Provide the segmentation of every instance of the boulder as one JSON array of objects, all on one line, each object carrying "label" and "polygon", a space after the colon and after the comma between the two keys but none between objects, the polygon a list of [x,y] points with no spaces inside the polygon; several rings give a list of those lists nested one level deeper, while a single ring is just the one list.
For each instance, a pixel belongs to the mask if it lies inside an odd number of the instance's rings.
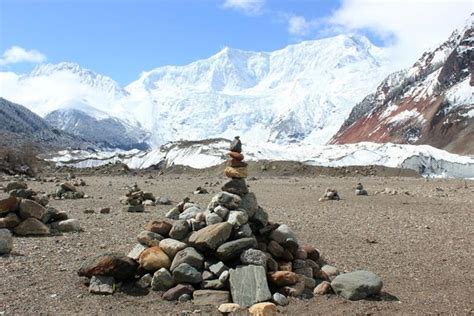
[{"label": "boulder", "polygon": [[167,254],[170,259],[173,259],[178,252],[188,247],[186,243],[170,238],[165,239],[161,240],[159,244],[161,249]]},{"label": "boulder", "polygon": [[240,203],[240,208],[245,209],[250,219],[254,216],[258,209],[258,205],[257,201],[256,196],[253,192],[250,192],[242,196],[241,205]]},{"label": "boulder", "polygon": [[152,290],[159,291],[166,291],[173,287],[175,284],[173,277],[170,272],[166,269],[162,268],[154,272],[151,284],[151,286]]},{"label": "boulder", "polygon": [[202,210],[195,206],[185,209],[179,216],[178,216],[180,220],[188,220],[194,218],[197,214],[201,212],[201,211]]},{"label": "boulder", "polygon": [[268,287],[267,280],[265,272],[265,268],[260,266],[249,265],[247,266],[239,266],[235,269],[230,269],[230,278],[229,280],[231,293],[233,302],[239,304],[240,306],[247,307],[259,302],[270,300],[272,297],[271,293]]},{"label": "boulder", "polygon": [[60,232],[80,232],[81,230],[80,224],[78,220],[76,219],[68,219],[62,221],[56,222],[51,226],[55,228]]},{"label": "boulder", "polygon": [[244,179],[242,178],[236,178],[227,182],[222,186],[221,190],[230,193],[235,194],[241,196],[241,197],[246,195],[249,191]]},{"label": "boulder", "polygon": [[13,240],[11,232],[7,229],[0,229],[0,254],[9,254],[12,250],[13,244]]},{"label": "boulder", "polygon": [[162,220],[152,220],[146,224],[145,230],[162,235],[163,236],[168,236],[169,233],[172,227],[172,224],[166,221]]},{"label": "boulder", "polygon": [[226,208],[226,207],[219,205],[214,208],[213,213],[217,214],[222,220],[226,220],[229,213],[229,209]]},{"label": "boulder", "polygon": [[164,237],[159,234],[149,231],[142,231],[137,237],[137,241],[142,244],[146,246],[152,247],[153,246],[159,246]]},{"label": "boulder", "polygon": [[228,209],[230,210],[237,209],[241,203],[241,199],[238,195],[226,192],[220,192],[217,194],[212,198],[208,208],[212,210],[219,205],[223,206]]},{"label": "boulder", "polygon": [[238,210],[234,210],[236,211],[230,211],[228,217],[227,222],[238,228],[239,227],[247,223],[248,221],[248,216],[246,212],[244,211]]},{"label": "boulder", "polygon": [[205,216],[205,221],[207,225],[211,225],[223,222],[223,218],[218,215],[218,214],[211,212],[207,212]]},{"label": "boulder", "polygon": [[169,236],[174,239],[181,240],[185,238],[189,234],[190,230],[189,224],[188,224],[186,220],[181,219],[174,222],[171,229],[169,233]]},{"label": "boulder", "polygon": [[201,269],[204,261],[204,257],[192,247],[188,247],[178,252],[177,252],[172,262],[170,271],[171,270],[172,271],[178,266],[183,263],[186,263],[194,267],[199,270]]},{"label": "boulder", "polygon": [[249,309],[249,311],[250,315],[255,316],[276,316],[278,312],[275,304],[274,304],[270,302],[263,302],[265,303],[260,303],[252,305]]},{"label": "boulder", "polygon": [[112,253],[110,254],[105,254],[94,257],[86,260],[82,265],[78,272],[78,275],[90,278],[93,276],[112,276],[115,280],[123,281],[131,279],[135,276],[138,266],[137,262],[130,258],[121,254],[116,254]]},{"label": "boulder", "polygon": [[272,301],[276,304],[281,306],[285,306],[289,304],[289,302],[288,298],[284,295],[280,293],[276,292],[277,293],[274,293],[272,297]]},{"label": "boulder", "polygon": [[352,300],[358,300],[366,298],[374,295],[379,294],[383,286],[381,278],[374,273],[369,271],[360,270],[358,271],[352,272],[338,275],[331,283],[331,286],[335,293],[347,299]]},{"label": "boulder", "polygon": [[0,216],[2,216],[10,212],[15,212],[18,208],[19,200],[15,197],[11,197],[4,199],[0,199]]},{"label": "boulder", "polygon": [[20,203],[19,208],[19,214],[22,219],[26,219],[32,217],[42,221],[44,215],[47,213],[46,208],[39,204],[34,201],[30,200],[23,199]]},{"label": "boulder", "polygon": [[45,236],[50,234],[50,231],[48,227],[43,223],[37,219],[33,217],[30,217],[25,220],[18,225],[14,229],[15,234],[19,235],[20,236]]},{"label": "boulder", "polygon": [[193,284],[200,283],[202,280],[202,275],[197,269],[190,265],[186,263],[181,263],[181,264],[174,268],[173,272],[172,273],[175,283],[188,283]]},{"label": "boulder", "polygon": [[257,248],[257,240],[253,237],[248,238],[244,238],[227,242],[219,246],[216,251],[216,254],[218,258],[224,261],[237,257],[239,257],[242,252],[247,249],[252,248]]},{"label": "boulder", "polygon": [[197,290],[193,292],[193,301],[195,305],[219,305],[223,304],[231,302],[230,301],[230,294],[228,291],[216,290]]},{"label": "boulder", "polygon": [[228,240],[231,234],[233,226],[229,222],[220,223],[208,226],[198,231],[191,234],[189,238],[189,244],[203,251],[208,250],[214,250]]},{"label": "boulder", "polygon": [[188,284],[179,284],[172,288],[171,288],[164,293],[162,297],[165,300],[172,301],[176,301],[181,295],[186,294],[192,295],[194,291],[194,287],[192,285]]},{"label": "boulder", "polygon": [[155,271],[161,268],[170,269],[171,261],[164,251],[158,246],[154,246],[147,249],[142,252],[139,258],[139,262],[141,267],[148,271]]},{"label": "boulder", "polygon": [[113,277],[101,276],[92,276],[89,287],[89,292],[95,294],[99,294],[110,295],[114,293],[115,287],[114,283],[115,281]]},{"label": "boulder", "polygon": [[287,239],[291,239],[296,240],[295,234],[292,231],[286,224],[282,224],[271,233],[270,236],[271,239],[274,240],[280,244],[283,244]]},{"label": "boulder", "polygon": [[242,252],[240,256],[240,261],[244,264],[248,264],[257,265],[261,266],[266,267],[267,263],[267,257],[264,252],[256,249],[247,249]]}]

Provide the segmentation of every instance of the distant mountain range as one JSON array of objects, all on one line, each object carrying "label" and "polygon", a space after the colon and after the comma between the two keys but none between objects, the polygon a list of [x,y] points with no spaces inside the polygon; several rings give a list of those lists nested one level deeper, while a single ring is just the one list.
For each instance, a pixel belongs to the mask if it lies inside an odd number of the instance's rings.
[{"label": "distant mountain range", "polygon": [[449,39],[434,50],[424,53],[418,61],[410,68],[391,74],[380,84],[375,92],[369,95],[360,103],[356,105],[338,133],[333,138],[331,143],[338,144],[352,143],[367,141],[383,143],[388,142],[415,144],[427,144],[453,152],[464,154],[474,154],[474,33],[473,20],[472,16],[465,28],[452,34]]},{"label": "distant mountain range", "polygon": [[96,148],[121,149],[153,149],[171,141],[228,138],[239,135],[249,144],[269,143],[284,144],[296,143],[316,145],[330,143],[339,144],[363,141],[428,144],[457,153],[474,154],[473,119],[474,114],[473,77],[473,20],[472,15],[464,28],[457,31],[444,43],[434,50],[427,52],[410,68],[389,75],[390,63],[386,49],[374,46],[366,37],[341,35],[319,40],[302,42],[273,52],[252,52],[226,48],[211,57],[183,66],[166,66],[142,73],[137,80],[123,88],[112,79],[81,67],[74,63],[45,64],[39,66],[28,75],[19,75],[9,72],[0,72],[0,93],[2,97],[21,104],[43,117],[50,128],[73,134]]}]

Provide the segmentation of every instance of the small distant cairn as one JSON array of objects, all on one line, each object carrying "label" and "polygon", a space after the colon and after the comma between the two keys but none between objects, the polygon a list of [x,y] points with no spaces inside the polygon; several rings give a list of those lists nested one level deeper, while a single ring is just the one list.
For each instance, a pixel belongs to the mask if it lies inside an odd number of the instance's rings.
[{"label": "small distant cairn", "polygon": [[68,215],[64,212],[61,212],[52,207],[48,207],[49,200],[46,195],[29,189],[26,182],[14,182],[8,183],[5,190],[10,196],[4,199],[0,199],[0,254],[10,253],[12,249],[12,235],[23,236],[48,236],[52,234],[64,232],[81,231],[78,219],[68,219]]},{"label": "small distant cairn", "polygon": [[321,198],[319,198],[319,201],[339,200],[340,200],[340,198],[336,189],[331,188],[327,188],[325,192]]},{"label": "small distant cairn", "polygon": [[231,146],[229,165],[224,172],[231,180],[224,184],[223,191],[215,194],[205,209],[186,198],[167,213],[166,218],[149,221],[137,237],[137,242],[128,255],[107,253],[86,260],[78,272],[79,276],[88,277],[89,293],[113,294],[120,282],[128,282],[139,288],[162,292],[162,300],[183,302],[192,300],[195,305],[214,305],[221,313],[241,312],[253,315],[272,315],[277,312],[276,305],[289,305],[289,297],[310,298],[316,295],[326,295],[334,292],[350,299],[359,299],[379,293],[382,287],[381,278],[370,272],[359,272],[351,278],[349,274],[340,274],[347,279],[340,280],[339,269],[326,264],[315,247],[308,245],[300,245],[294,232],[286,225],[269,221],[269,215],[257,202],[256,195],[248,190],[244,179],[247,175],[247,166],[243,161],[240,141],[237,137]]},{"label": "small distant cairn", "polygon": [[77,189],[78,186],[83,186],[85,185],[85,181],[83,185],[82,185],[78,182],[76,182],[72,184],[70,182],[66,182],[59,184],[59,185],[55,192],[50,195],[55,199],[78,199],[87,198],[88,196],[82,191]]},{"label": "small distant cairn", "polygon": [[136,183],[131,186],[127,188],[127,192],[125,196],[121,198],[120,202],[124,205],[123,212],[144,212],[146,206],[155,206],[156,198],[153,193],[145,192],[140,189]]},{"label": "small distant cairn", "polygon": [[360,183],[359,182],[356,186],[355,190],[355,194],[358,196],[367,196],[368,194],[368,192],[364,189],[362,184]]}]

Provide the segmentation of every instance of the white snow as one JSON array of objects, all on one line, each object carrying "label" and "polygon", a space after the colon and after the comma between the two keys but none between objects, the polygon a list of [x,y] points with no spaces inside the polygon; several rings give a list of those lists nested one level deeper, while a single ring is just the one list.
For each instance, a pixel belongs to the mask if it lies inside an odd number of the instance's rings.
[{"label": "white snow", "polygon": [[[382,144],[364,142],[355,144],[339,145],[324,145],[290,144],[284,145],[269,143],[245,145],[245,156],[247,161],[270,160],[287,160],[303,162],[309,165],[334,167],[374,165],[413,169],[427,176],[437,176],[463,178],[474,178],[474,157],[456,155],[427,145],[418,146],[394,144],[390,143]],[[120,161],[132,168],[146,168],[156,164],[165,162],[166,166],[179,165],[184,165],[196,168],[204,168],[223,163],[226,158],[225,154],[229,145],[229,141],[215,141],[205,145],[199,144],[184,145],[177,143],[170,143],[160,149],[144,152],[135,151],[116,154],[112,152],[90,154],[86,152],[62,152],[57,155],[47,159],[61,165],[69,165],[77,167],[91,167]]]}]

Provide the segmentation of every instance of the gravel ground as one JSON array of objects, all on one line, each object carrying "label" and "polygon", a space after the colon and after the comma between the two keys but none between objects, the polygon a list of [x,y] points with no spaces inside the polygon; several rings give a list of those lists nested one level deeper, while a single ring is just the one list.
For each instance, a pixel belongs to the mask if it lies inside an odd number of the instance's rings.
[{"label": "gravel ground", "polygon": [[[472,219],[474,207],[474,182],[455,180],[426,180],[421,178],[379,177],[270,177],[248,182],[251,190],[256,193],[260,205],[268,211],[272,221],[289,224],[302,242],[318,247],[327,261],[343,271],[362,269],[370,270],[381,276],[384,282],[383,294],[378,299],[350,302],[334,295],[306,300],[293,299],[288,307],[278,307],[282,313],[312,315],[319,313],[329,314],[354,313],[366,314],[379,313],[387,314],[440,313],[474,314],[473,265],[474,223]],[[50,205],[68,212],[71,218],[79,218],[85,232],[42,238],[14,238],[14,252],[8,256],[0,256],[0,315],[41,313],[60,314],[176,314],[182,311],[201,311],[202,315],[215,314],[217,308],[196,306],[191,303],[173,303],[162,301],[156,292],[138,292],[129,286],[111,296],[91,295],[76,272],[85,258],[105,252],[116,251],[127,253],[135,243],[136,236],[149,220],[161,217],[169,210],[170,206],[149,207],[145,213],[122,213],[119,199],[125,192],[124,185],[136,183],[144,190],[152,192],[157,196],[166,196],[177,202],[187,196],[205,208],[212,195],[191,195],[197,186],[204,186],[212,193],[221,187],[208,184],[226,181],[222,178],[181,175],[158,175],[153,172],[154,179],[148,179],[148,175],[132,176],[88,176],[84,178],[88,185],[83,188],[91,199],[51,201]],[[342,199],[338,201],[317,202],[327,186],[337,188]],[[55,183],[28,182],[32,189],[53,193]],[[367,197],[355,196],[353,188],[359,180],[370,193]],[[386,188],[397,189],[398,195],[373,194]],[[111,214],[99,214],[100,207],[111,207]],[[95,214],[83,214],[86,208],[96,209]],[[6,193],[0,193],[1,198],[6,197]]]}]

